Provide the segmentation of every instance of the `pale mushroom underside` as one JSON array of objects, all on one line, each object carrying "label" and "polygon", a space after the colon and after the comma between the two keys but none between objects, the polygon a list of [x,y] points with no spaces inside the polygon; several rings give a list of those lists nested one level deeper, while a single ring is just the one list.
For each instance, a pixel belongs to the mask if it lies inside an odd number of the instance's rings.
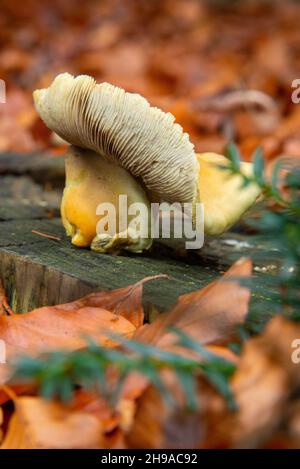
[{"label": "pale mushroom underside", "polygon": [[36,107],[41,117],[47,126],[65,140],[74,145],[93,150],[105,157],[113,160],[143,182],[146,189],[156,198],[170,202],[191,203],[197,200],[197,184],[198,164],[193,145],[180,125],[174,122],[174,116],[149,105],[148,101],[140,95],[129,93],[108,83],[97,84],[93,78],[82,75],[75,78],[67,72],[57,76],[49,88],[35,91],[34,98]]}]

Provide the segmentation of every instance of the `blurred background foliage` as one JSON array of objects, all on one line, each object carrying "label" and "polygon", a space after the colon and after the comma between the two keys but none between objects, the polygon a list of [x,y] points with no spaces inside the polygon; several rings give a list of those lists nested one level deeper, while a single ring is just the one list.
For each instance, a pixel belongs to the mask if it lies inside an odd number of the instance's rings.
[{"label": "blurred background foliage", "polygon": [[[33,151],[57,146],[55,139],[42,124],[34,110],[31,95],[33,89],[48,86],[57,73],[66,71],[76,74],[85,73],[93,76],[99,81],[106,81],[144,95],[155,105],[173,113],[191,137],[198,151],[223,152],[229,139],[237,142],[244,158],[249,158],[257,145],[261,145],[268,159],[283,153],[292,156],[300,156],[300,107],[291,102],[291,81],[300,76],[300,36],[299,31],[300,5],[297,1],[213,0],[89,0],[82,2],[75,0],[29,0],[25,2],[1,0],[0,5],[0,77],[7,82],[7,104],[0,106],[0,150]],[[9,138],[12,131],[15,139]]]},{"label": "blurred background foliage", "polygon": [[[208,151],[226,153],[230,160],[230,172],[240,173],[240,159],[254,160],[255,173],[252,180],[244,179],[244,185],[255,181],[266,197],[237,228],[248,234],[255,249],[247,249],[247,255],[253,254],[254,268],[264,273],[247,281],[253,291],[247,323],[239,328],[240,340],[230,343],[231,349],[242,356],[235,358],[239,366],[213,354],[178,331],[178,342],[188,351],[197,353],[198,360],[166,352],[139,342],[123,340],[121,347],[113,350],[92,344],[84,350],[65,352],[56,351],[41,357],[24,357],[17,365],[16,375],[33,382],[44,397],[58,396],[66,401],[79,394],[79,386],[95,387],[110,400],[121,390],[124,379],[134,371],[138,371],[160,390],[163,398],[170,398],[161,381],[161,371],[174,371],[181,385],[190,410],[198,404],[212,420],[195,414],[195,418],[205,428],[196,444],[206,447],[223,447],[228,436],[231,447],[258,445],[263,446],[269,435],[269,446],[300,447],[299,372],[291,363],[290,343],[299,333],[299,326],[274,316],[279,315],[299,321],[300,247],[300,177],[299,168],[300,146],[300,106],[291,101],[293,79],[300,78],[300,2],[291,0],[143,0],[26,0],[0,0],[0,79],[5,81],[7,89],[6,104],[0,104],[0,152],[14,151],[24,153],[51,151],[61,155],[65,147],[42,123],[33,107],[32,90],[48,86],[58,73],[90,74],[98,81],[106,81],[143,95],[153,104],[173,113],[190,137],[198,152]],[[151,399],[147,393],[138,404],[138,419],[146,408],[147,434],[149,421],[163,419],[154,427],[152,447],[158,447],[156,439],[167,428],[179,426],[181,438],[189,434],[187,421],[172,419],[166,423],[155,400],[150,412],[147,406]],[[239,410],[233,418],[210,388],[197,393],[195,386],[203,375],[232,410],[237,402]],[[112,365],[116,376],[112,387],[107,387],[107,372]],[[280,421],[287,439],[275,433]],[[210,442],[202,442],[206,431]],[[138,424],[137,428],[138,441],[142,435]],[[263,333],[264,324],[273,318]],[[122,435],[118,422],[114,427]],[[226,146],[233,140],[237,146]],[[105,419],[101,410],[101,426]]]}]

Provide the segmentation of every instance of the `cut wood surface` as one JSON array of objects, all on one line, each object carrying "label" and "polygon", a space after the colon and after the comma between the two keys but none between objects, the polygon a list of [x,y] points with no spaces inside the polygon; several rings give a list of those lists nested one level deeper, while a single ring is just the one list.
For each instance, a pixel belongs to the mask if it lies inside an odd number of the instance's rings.
[{"label": "cut wood surface", "polygon": [[[218,239],[208,241],[205,247],[200,253],[192,252],[187,256],[181,256],[168,248],[158,245],[149,253],[141,255],[127,255],[115,256],[95,253],[87,249],[79,249],[71,245],[70,241],[66,236],[58,215],[63,182],[61,158],[26,156],[13,154],[11,161],[6,153],[0,156],[0,276],[8,295],[11,306],[15,311],[26,312],[38,306],[59,304],[76,299],[92,291],[116,288],[132,284],[146,276],[158,274],[169,274],[169,280],[160,279],[147,283],[144,290],[144,305],[154,305],[159,310],[164,310],[176,301],[179,295],[201,288],[220,275],[232,262],[232,254],[246,255],[255,248],[242,234],[229,233]],[[264,296],[264,287],[260,281],[253,294]]]}]

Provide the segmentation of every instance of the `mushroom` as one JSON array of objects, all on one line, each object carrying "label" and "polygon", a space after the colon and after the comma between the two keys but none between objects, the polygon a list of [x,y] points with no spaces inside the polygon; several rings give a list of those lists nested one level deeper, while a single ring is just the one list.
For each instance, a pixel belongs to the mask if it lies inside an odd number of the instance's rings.
[{"label": "mushroom", "polygon": [[[37,110],[47,126],[70,144],[66,160],[66,183],[61,208],[63,223],[74,244],[103,252],[116,251],[121,248],[137,252],[148,249],[152,242],[150,236],[141,236],[134,226],[134,217],[129,219],[126,227],[117,226],[114,234],[107,234],[106,230],[95,230],[100,218],[95,211],[100,202],[116,205],[119,194],[127,194],[129,203],[141,202],[147,209],[142,217],[148,217],[150,202],[189,203],[194,207],[196,203],[203,202],[205,213],[205,234],[217,235],[228,229],[256,200],[260,190],[253,184],[240,191],[240,176],[225,174],[217,165],[226,163],[227,159],[221,155],[209,154],[196,154],[188,136],[172,115],[150,105],[141,95],[129,93],[108,83],[97,84],[93,78],[81,75],[75,78],[67,72],[57,76],[49,88],[34,91],[34,99]],[[252,164],[243,163],[242,168],[246,173],[252,172]],[[149,218],[144,222],[149,225]]]},{"label": "mushroom", "polygon": [[121,193],[127,196],[127,204],[142,203],[147,209],[145,222],[148,229],[150,225],[150,204],[144,191],[136,180],[125,169],[106,159],[102,158],[95,152],[71,146],[66,155],[66,184],[63,194],[61,209],[62,221],[68,236],[71,236],[73,244],[79,247],[86,247],[91,246],[92,250],[100,252],[116,252],[122,247],[134,252],[140,252],[150,248],[152,241],[149,237],[143,238],[137,235],[134,229],[129,226],[134,225],[135,217],[129,215],[123,228],[117,224],[115,228],[115,233],[99,232],[96,228],[100,218],[97,214],[97,206],[102,202],[111,204],[115,207],[114,218],[118,223],[119,217],[119,202],[118,197]]}]

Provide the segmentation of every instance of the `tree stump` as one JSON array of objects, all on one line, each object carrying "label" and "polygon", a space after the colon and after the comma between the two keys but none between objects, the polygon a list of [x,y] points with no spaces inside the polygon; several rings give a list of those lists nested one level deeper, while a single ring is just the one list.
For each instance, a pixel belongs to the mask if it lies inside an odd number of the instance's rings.
[{"label": "tree stump", "polygon": [[[158,279],[147,283],[144,288],[144,305],[153,305],[161,312],[176,302],[179,295],[201,288],[220,275],[233,262],[232,254],[247,255],[254,247],[246,243],[242,235],[230,233],[216,240],[210,240],[200,253],[191,252],[188,256],[181,256],[166,247],[156,245],[151,252],[141,255],[128,254],[119,256],[105,255],[72,246],[65,234],[59,216],[59,204],[63,187],[64,175],[63,159],[44,155],[31,155],[1,154],[0,159],[0,275],[12,307],[15,311],[23,313],[40,306],[64,303],[78,298],[93,291],[122,287],[136,282],[144,277],[159,274],[167,274],[170,280]],[[263,286],[258,286],[255,293],[264,297]],[[43,233],[59,239],[50,239],[36,233]]]}]

